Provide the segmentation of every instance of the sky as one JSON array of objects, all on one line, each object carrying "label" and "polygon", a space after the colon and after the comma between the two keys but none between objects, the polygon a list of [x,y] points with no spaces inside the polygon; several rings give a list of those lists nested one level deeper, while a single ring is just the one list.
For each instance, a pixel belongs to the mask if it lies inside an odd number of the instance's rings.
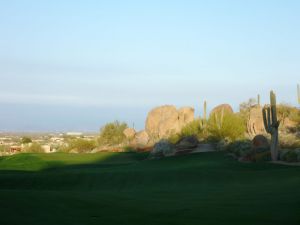
[{"label": "sky", "polygon": [[261,94],[262,103],[268,103],[270,89],[276,92],[278,101],[287,103],[297,106],[296,86],[300,81],[300,0],[252,0],[172,1],[153,0],[149,1],[104,1],[98,0],[72,1],[64,0],[42,1],[34,0],[20,1],[0,1],[0,131],[98,131],[104,124],[115,120],[124,121],[138,129],[143,129],[147,113],[154,107],[161,105],[190,106],[196,108],[196,116],[201,115],[203,101],[207,99],[209,110],[220,103],[230,103],[236,111],[240,103]]}]

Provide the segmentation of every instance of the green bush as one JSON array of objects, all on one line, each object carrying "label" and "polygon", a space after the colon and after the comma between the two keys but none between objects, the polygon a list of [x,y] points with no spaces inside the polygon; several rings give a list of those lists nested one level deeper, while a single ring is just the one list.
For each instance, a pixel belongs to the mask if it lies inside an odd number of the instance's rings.
[{"label": "green bush", "polygon": [[203,137],[204,127],[204,121],[200,119],[197,119],[193,121],[184,126],[181,131],[181,137],[191,136],[195,136],[199,138],[199,139]]},{"label": "green bush", "polygon": [[100,131],[100,135],[98,139],[98,144],[101,145],[115,145],[123,143],[126,139],[126,137],[123,132],[128,127],[126,123],[121,123],[117,121],[114,122],[110,123],[109,123],[102,127]]},{"label": "green bush", "polygon": [[284,161],[291,162],[297,162],[297,160],[298,156],[296,151],[291,151],[293,150],[290,151],[286,154],[284,159],[286,160]]},{"label": "green bush", "polygon": [[230,114],[229,113],[222,115],[218,114],[214,114],[209,118],[208,125],[208,130],[210,134],[212,139],[217,140],[217,141],[227,139],[230,141],[234,141],[238,139],[243,137],[246,131],[246,127],[242,117],[236,114]]},{"label": "green bush", "polygon": [[92,140],[85,140],[81,138],[76,138],[78,139],[70,139],[68,143],[68,145],[65,149],[66,152],[68,152],[72,150],[75,150],[80,153],[88,152],[92,150],[96,147],[96,142]]},{"label": "green bush", "polygon": [[23,151],[29,153],[44,153],[44,149],[42,147],[39,143],[34,142],[25,147]]},{"label": "green bush", "polygon": [[231,153],[238,157],[243,157],[252,154],[252,144],[250,140],[240,140],[231,143],[226,146],[226,150]]},{"label": "green bush", "polygon": [[22,137],[21,139],[21,143],[24,144],[32,143],[32,139],[29,137]]},{"label": "green bush", "polygon": [[179,133],[173,133],[169,136],[168,141],[173,144],[175,144],[184,137],[192,136],[196,136],[198,139],[202,139],[206,137],[207,130],[206,127],[205,121],[204,121],[201,119],[197,119],[185,125]]},{"label": "green bush", "polygon": [[173,144],[176,144],[180,141],[182,137],[180,133],[179,134],[173,133],[168,137],[167,141],[168,139],[168,143],[169,142]]}]

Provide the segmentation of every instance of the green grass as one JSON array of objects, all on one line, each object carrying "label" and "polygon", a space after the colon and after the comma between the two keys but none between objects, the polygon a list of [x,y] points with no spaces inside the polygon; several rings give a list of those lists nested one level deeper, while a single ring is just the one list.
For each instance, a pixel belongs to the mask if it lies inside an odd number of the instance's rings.
[{"label": "green grass", "polygon": [[216,152],[169,158],[158,160],[146,160],[147,154],[131,153],[69,154],[23,154],[0,158],[0,225],[20,224],[41,225],[69,225],[83,224],[150,225],[154,224],[171,225],[191,225],[195,224],[214,225],[253,225],[300,224],[300,167],[291,167],[266,163],[240,163],[227,158],[221,152]]}]

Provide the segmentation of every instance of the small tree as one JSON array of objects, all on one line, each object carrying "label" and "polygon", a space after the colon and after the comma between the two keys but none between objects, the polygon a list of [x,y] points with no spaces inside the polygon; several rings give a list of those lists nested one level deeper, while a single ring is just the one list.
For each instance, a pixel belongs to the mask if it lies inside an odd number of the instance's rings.
[{"label": "small tree", "polygon": [[24,137],[21,138],[21,144],[25,144],[32,143],[32,139],[29,137],[24,136]]},{"label": "small tree", "polygon": [[123,143],[126,139],[126,137],[123,132],[128,127],[126,123],[121,123],[118,121],[114,121],[116,122],[109,123],[105,125],[105,126],[101,128],[100,133],[98,140],[98,144],[101,145],[115,145]]}]

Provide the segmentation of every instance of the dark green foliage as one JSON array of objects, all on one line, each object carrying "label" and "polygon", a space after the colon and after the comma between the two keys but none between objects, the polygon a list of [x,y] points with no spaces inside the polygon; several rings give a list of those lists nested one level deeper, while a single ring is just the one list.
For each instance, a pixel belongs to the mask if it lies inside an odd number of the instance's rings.
[{"label": "dark green foliage", "polygon": [[87,224],[124,225],[154,225],[159,224],[182,225],[197,225],[201,224],[210,225],[251,225],[255,224],[272,225],[298,225],[300,221],[299,215],[300,183],[299,177],[300,167],[291,167],[266,163],[241,163],[224,157],[224,152],[216,153],[203,153],[157,160],[145,160],[147,154],[125,153],[69,154],[60,153],[46,154],[21,154],[8,157],[0,158],[0,189],[1,209],[0,224],[7,225],[25,224],[36,225],[78,225]]},{"label": "dark green foliage", "polygon": [[118,121],[117,121],[110,123],[106,124],[102,129],[101,127],[100,135],[98,139],[98,144],[101,145],[115,145],[123,143],[126,139],[126,138],[123,132],[128,127],[126,123],[121,123]]},{"label": "dark green foliage", "polygon": [[25,137],[27,136],[21,138],[21,144],[25,144],[32,143],[32,139],[29,137]]},{"label": "dark green foliage", "polygon": [[280,153],[280,159],[284,161],[291,162],[300,162],[300,149],[295,149],[291,150],[282,150]]},{"label": "dark green foliage", "polygon": [[250,140],[240,140],[231,143],[227,145],[226,150],[231,153],[232,153],[237,157],[243,157],[252,154],[252,144]]}]

